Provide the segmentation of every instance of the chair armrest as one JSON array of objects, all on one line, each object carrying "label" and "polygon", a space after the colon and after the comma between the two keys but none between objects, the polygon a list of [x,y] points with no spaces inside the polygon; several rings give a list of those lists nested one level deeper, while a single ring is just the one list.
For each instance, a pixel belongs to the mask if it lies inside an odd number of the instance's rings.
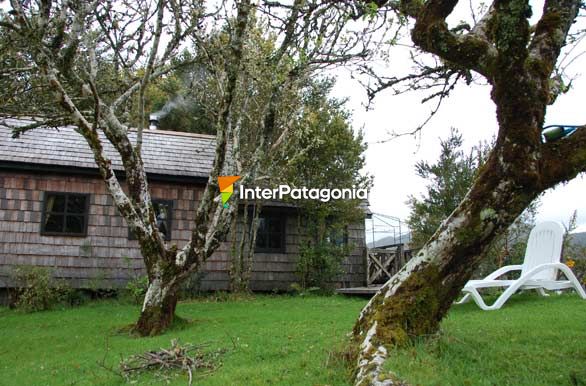
[{"label": "chair armrest", "polygon": [[501,276],[506,273],[513,271],[522,270],[522,265],[511,265],[509,266],[505,266],[498,269],[484,278],[484,280],[493,280],[500,276]]},{"label": "chair armrest", "polygon": [[555,268],[561,271],[569,278],[568,274],[573,276],[572,272],[567,265],[562,263],[557,262],[555,263],[549,263],[541,264],[535,267],[525,274],[519,279],[529,279],[533,276],[539,272],[544,270],[549,269]]}]

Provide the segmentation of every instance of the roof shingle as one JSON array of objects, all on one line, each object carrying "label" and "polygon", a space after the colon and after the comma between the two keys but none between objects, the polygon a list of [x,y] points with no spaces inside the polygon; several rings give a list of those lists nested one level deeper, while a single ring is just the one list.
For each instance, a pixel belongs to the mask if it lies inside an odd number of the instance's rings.
[{"label": "roof shingle", "polygon": [[[28,164],[55,165],[59,166],[97,169],[92,152],[84,138],[70,126],[58,128],[39,128],[26,132],[16,139],[12,139],[12,129],[8,126],[19,126],[29,123],[21,120],[5,119],[0,121],[0,161],[18,162]],[[215,137],[208,135],[174,132],[148,129],[143,132],[142,156],[147,173],[174,176],[197,177],[207,177],[212,167],[215,154]],[[121,160],[119,155],[102,133],[100,134],[106,155],[111,159],[114,169],[118,171],[123,171]],[[136,137],[136,131],[129,131],[129,139],[135,143]]]}]

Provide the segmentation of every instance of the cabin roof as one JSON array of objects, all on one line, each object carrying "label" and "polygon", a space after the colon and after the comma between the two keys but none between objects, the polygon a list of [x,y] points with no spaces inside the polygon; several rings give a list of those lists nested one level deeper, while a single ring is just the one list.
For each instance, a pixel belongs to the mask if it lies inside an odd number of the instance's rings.
[{"label": "cabin roof", "polygon": [[[83,137],[75,131],[73,126],[68,126],[57,128],[40,127],[21,134],[19,138],[13,139],[11,126],[20,126],[31,123],[23,120],[4,119],[0,121],[0,162],[11,164],[39,165],[46,167],[56,166],[63,168],[97,169],[92,152]],[[164,176],[207,178],[212,168],[215,152],[215,136],[147,129],[143,133],[142,155],[147,173]],[[123,171],[120,156],[101,131],[100,136],[104,145],[105,152],[111,160],[116,171]],[[136,131],[132,130],[129,134],[130,140],[134,142],[136,138]]]}]

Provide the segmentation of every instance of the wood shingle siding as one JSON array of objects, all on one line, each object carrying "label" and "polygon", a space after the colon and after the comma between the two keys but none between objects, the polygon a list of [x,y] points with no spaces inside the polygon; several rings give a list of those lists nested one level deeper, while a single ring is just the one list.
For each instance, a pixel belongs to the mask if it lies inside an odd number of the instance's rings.
[{"label": "wood shingle siding", "polygon": [[[124,220],[118,213],[101,180],[86,176],[69,176],[0,171],[0,287],[9,287],[14,284],[9,280],[12,267],[19,265],[33,265],[50,267],[56,276],[70,281],[72,285],[80,287],[115,287],[124,285],[127,281],[145,272],[137,241],[128,239],[128,228]],[[49,236],[40,234],[44,191],[90,193],[87,237]],[[297,232],[297,220],[295,214],[282,212],[286,216],[285,253],[255,253],[251,287],[255,290],[286,290],[299,279],[295,274],[300,238]],[[195,185],[189,186],[151,181],[152,198],[174,201],[171,242],[181,246],[189,240],[196,207],[203,188]],[[230,243],[225,241],[206,263],[202,273],[201,290],[225,290],[229,287]],[[356,247],[344,263],[345,275],[340,279],[344,286],[361,285],[364,281],[364,225],[355,223],[348,231],[349,242]]]},{"label": "wood shingle siding", "polygon": [[[71,128],[50,129],[42,128],[25,133],[18,139],[11,139],[11,130],[0,122],[0,288],[13,286],[10,275],[15,266],[32,265],[51,268],[55,276],[66,279],[75,287],[88,288],[106,288],[123,286],[132,278],[145,274],[144,265],[136,240],[129,240],[128,228],[124,219],[118,214],[113,202],[96,170],[91,152],[81,136]],[[190,239],[197,206],[202,194],[214,156],[214,138],[209,136],[146,130],[143,143],[144,160],[152,199],[173,201],[170,242],[182,246]],[[285,218],[284,252],[255,253],[250,289],[268,291],[289,289],[292,284],[298,281],[295,271],[302,236],[298,234],[297,211],[292,205],[280,202],[266,202],[264,208]],[[41,226],[44,196],[48,192],[88,194],[87,232],[85,236],[41,235]],[[365,244],[364,222],[348,227],[348,242],[355,247],[343,264],[345,273],[340,279],[340,286],[359,286],[365,283]],[[221,244],[202,269],[201,290],[225,290],[229,287],[230,245],[229,241]],[[106,148],[117,169],[122,170],[119,158],[111,146],[106,143]]]}]

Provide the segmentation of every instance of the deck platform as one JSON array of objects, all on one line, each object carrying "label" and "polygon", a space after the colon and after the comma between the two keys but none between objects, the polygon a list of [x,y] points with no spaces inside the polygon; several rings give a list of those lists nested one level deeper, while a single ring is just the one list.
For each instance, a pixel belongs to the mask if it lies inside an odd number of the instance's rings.
[{"label": "deck platform", "polygon": [[364,287],[342,288],[338,289],[335,291],[340,294],[349,295],[353,295],[370,296],[375,294],[382,286],[380,285],[374,285],[370,286]]}]

